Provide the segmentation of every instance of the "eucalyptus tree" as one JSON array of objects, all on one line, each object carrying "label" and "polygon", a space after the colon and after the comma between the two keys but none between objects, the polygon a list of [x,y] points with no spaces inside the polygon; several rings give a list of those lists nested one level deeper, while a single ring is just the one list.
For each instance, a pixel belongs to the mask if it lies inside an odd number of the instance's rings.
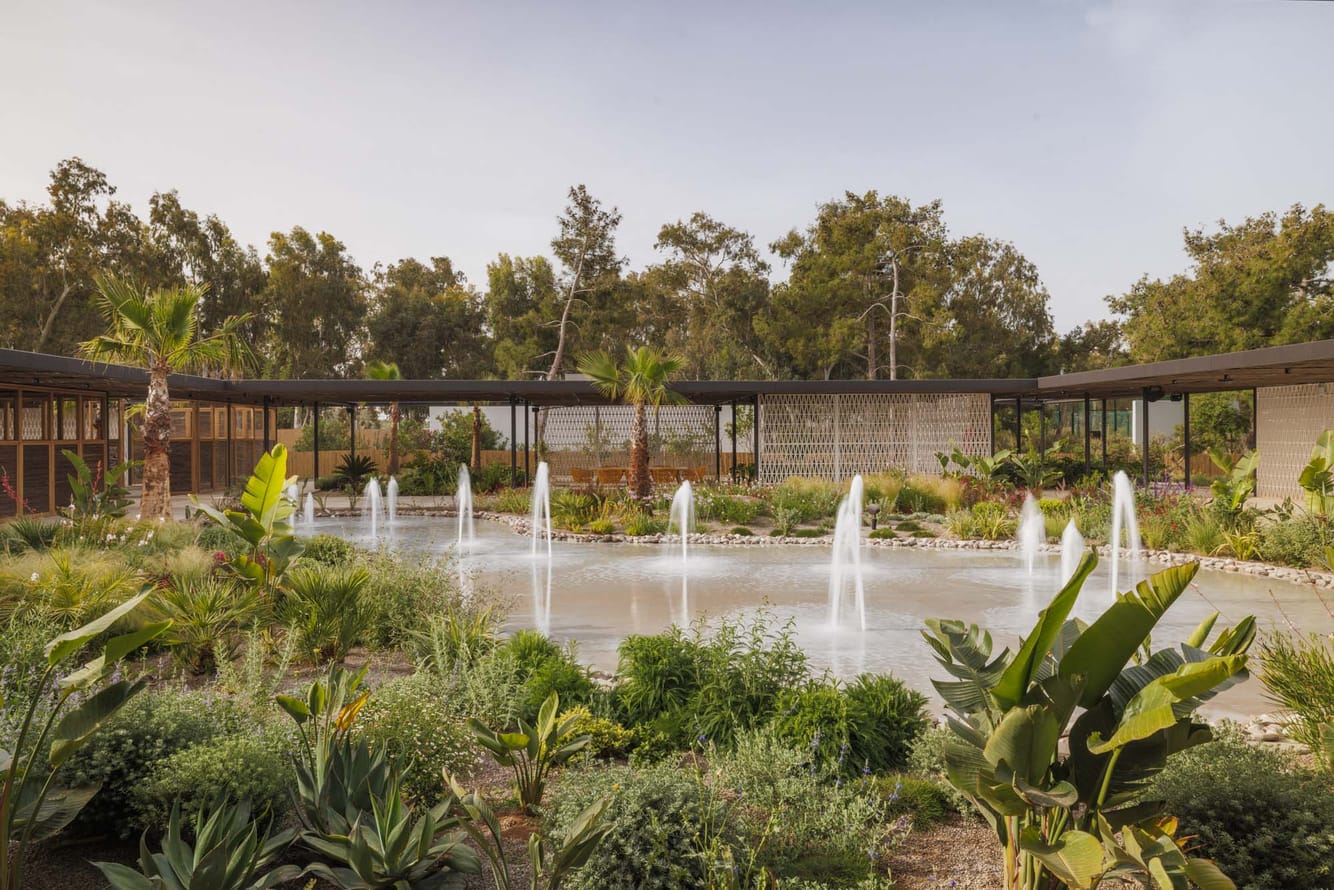
[{"label": "eucalyptus tree", "polygon": [[652,481],[649,469],[649,453],[647,411],[650,406],[656,413],[663,404],[684,404],[685,398],[669,388],[670,382],[683,366],[683,359],[675,355],[666,355],[649,347],[626,347],[625,359],[619,362],[607,352],[599,351],[585,355],[579,363],[579,370],[593,381],[594,386],[607,398],[633,406],[630,465],[627,482],[630,493],[637,498],[646,498],[652,495]]},{"label": "eucalyptus tree", "polygon": [[565,268],[560,282],[563,292],[555,349],[546,376],[547,381],[559,379],[564,372],[564,360],[570,338],[571,319],[576,303],[582,303],[595,312],[609,308],[605,305],[608,287],[619,278],[625,261],[616,254],[615,235],[622,216],[614,206],[608,210],[580,184],[569,189],[567,206],[558,219],[558,233],[552,242],[552,251]]},{"label": "eucalyptus tree", "polygon": [[149,386],[141,421],[141,433],[145,452],[141,514],[145,519],[171,516],[170,466],[171,408],[168,377],[173,373],[188,371],[204,372],[229,370],[252,361],[254,356],[238,332],[249,316],[227,316],[214,331],[201,335],[198,325],[198,310],[206,285],[189,285],[177,288],[141,289],[119,278],[97,277],[98,305],[106,324],[106,331],[80,344],[80,353],[91,360],[132,364],[149,370]]},{"label": "eucalyptus tree", "polygon": [[464,275],[455,270],[449,257],[435,256],[428,263],[410,258],[374,270],[370,290],[370,308],[367,323],[367,348],[369,356],[394,360],[409,379],[464,378],[480,376],[491,370],[491,345],[485,322],[485,305],[480,295],[469,286]]},{"label": "eucalyptus tree", "polygon": [[262,300],[271,341],[267,344],[270,373],[296,378],[343,376],[355,369],[360,350],[367,307],[365,278],[341,242],[325,231],[314,235],[298,226],[289,233],[274,232],[270,237],[267,260],[269,276]]},{"label": "eucalyptus tree", "polygon": [[[397,474],[399,467],[399,450],[398,435],[400,416],[399,404],[396,400],[389,403],[390,430],[387,473],[392,476]],[[373,361],[366,364],[365,375],[367,379],[383,381],[394,381],[404,379],[397,363],[378,361]],[[355,428],[351,434],[355,438]]]}]

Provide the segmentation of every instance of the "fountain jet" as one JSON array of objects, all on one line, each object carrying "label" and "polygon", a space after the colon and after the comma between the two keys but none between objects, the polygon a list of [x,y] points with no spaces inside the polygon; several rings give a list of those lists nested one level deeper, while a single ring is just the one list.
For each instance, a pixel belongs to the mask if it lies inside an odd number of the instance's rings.
[{"label": "fountain jet", "polygon": [[460,464],[455,497],[456,511],[458,515],[458,526],[457,549],[458,553],[471,552],[475,542],[475,532],[473,510],[473,498],[469,468],[466,464]]},{"label": "fountain jet", "polygon": [[547,546],[547,557],[550,562],[552,555],[552,523],[551,518],[549,468],[547,462],[543,461],[538,464],[531,494],[530,526],[532,535],[532,558],[537,559],[539,541],[545,520],[545,534]]},{"label": "fountain jet", "polygon": [[841,500],[837,512],[829,587],[829,625],[831,629],[839,629],[845,604],[846,586],[852,585],[851,603],[861,630],[866,630],[864,581],[860,556],[863,483],[862,475],[855,475],[848,494]]},{"label": "fountain jet", "polygon": [[307,493],[304,504],[304,510],[303,517],[305,525],[309,528],[313,528],[315,517],[315,505],[313,493]]},{"label": "fountain jet", "polygon": [[1030,577],[1034,574],[1037,553],[1046,536],[1045,531],[1045,519],[1033,495],[1030,491],[1026,496],[1020,515],[1017,537],[1025,564],[1027,572]]},{"label": "fountain jet", "polygon": [[1085,541],[1078,529],[1075,519],[1071,518],[1064,529],[1061,539],[1061,573],[1060,586],[1063,587],[1074,575],[1082,558]]},{"label": "fountain jet", "polygon": [[1125,471],[1118,471],[1113,478],[1113,505],[1110,547],[1111,577],[1111,589],[1113,594],[1119,593],[1119,561],[1122,539],[1122,529],[1124,528],[1127,536],[1126,551],[1130,561],[1135,562],[1140,558],[1140,533],[1136,514],[1134,489]]},{"label": "fountain jet", "polygon": [[680,538],[682,592],[682,606],[684,621],[689,621],[688,600],[688,561],[689,534],[693,530],[695,517],[693,493],[691,484],[688,480],[682,482],[672,499],[669,516],[667,546],[671,547],[670,534],[674,525]]},{"label": "fountain jet", "polygon": [[386,496],[387,512],[387,519],[391,524],[396,520],[397,516],[398,493],[399,487],[395,476],[391,476],[388,483]]},{"label": "fountain jet", "polygon": [[377,537],[380,516],[382,509],[382,500],[381,489],[377,478],[372,477],[365,489],[365,496],[367,500],[367,513],[370,536]]}]

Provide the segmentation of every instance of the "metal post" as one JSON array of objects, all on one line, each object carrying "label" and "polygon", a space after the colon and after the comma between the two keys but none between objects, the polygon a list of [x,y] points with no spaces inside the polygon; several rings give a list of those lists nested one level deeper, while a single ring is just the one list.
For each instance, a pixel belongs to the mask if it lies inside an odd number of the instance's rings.
[{"label": "metal post", "polygon": [[234,435],[234,405],[228,403],[226,407],[226,420],[227,424],[226,443],[226,471],[224,475],[224,485],[230,486],[235,476]]},{"label": "metal post", "polygon": [[1091,471],[1091,432],[1090,428],[1091,414],[1091,410],[1090,399],[1086,393],[1083,401],[1084,449],[1084,460],[1085,474],[1088,475]]},{"label": "metal post", "polygon": [[1142,391],[1142,421],[1143,429],[1142,456],[1142,470],[1144,486],[1148,487],[1150,483],[1150,468],[1149,445],[1150,436],[1149,427],[1149,390],[1146,386]]},{"label": "metal post", "polygon": [[1252,388],[1252,408],[1251,427],[1250,434],[1248,438],[1248,447],[1251,449],[1258,447],[1258,388]]},{"label": "metal post", "polygon": [[529,422],[530,408],[532,412],[534,424],[536,420],[536,408],[531,406],[525,401],[524,408],[524,440],[525,444],[524,453],[524,470],[525,480],[531,480],[532,476],[532,470],[530,470],[530,426]]},{"label": "metal post", "polygon": [[354,404],[347,407],[349,418],[349,429],[350,457],[352,461],[356,461],[356,434],[357,406]]},{"label": "metal post", "polygon": [[1016,437],[1015,446],[1016,455],[1022,451],[1022,398],[1016,395],[1015,402],[1016,411],[1014,432]]},{"label": "metal post", "polygon": [[262,410],[263,418],[262,422],[263,430],[263,446],[265,453],[269,452],[271,447],[270,442],[269,400],[266,396],[262,401]]},{"label": "metal post", "polygon": [[754,481],[758,483],[760,479],[760,398],[757,393],[753,398],[753,470]]},{"label": "metal post", "polygon": [[995,435],[996,413],[996,398],[994,393],[989,395],[989,420],[988,431],[990,443],[990,454],[994,456],[995,452]]},{"label": "metal post", "polygon": [[314,482],[313,487],[318,484],[320,476],[320,443],[319,439],[320,425],[320,404],[316,402],[313,409],[313,418],[312,422],[313,432],[313,468]]},{"label": "metal post", "polygon": [[510,484],[514,488],[517,484],[517,419],[516,415],[517,405],[516,401],[512,397],[510,401],[511,415],[510,448],[511,466],[511,477]]},{"label": "metal post", "polygon": [[1106,398],[1101,398],[1101,437],[1102,467],[1105,475],[1108,469],[1108,442],[1107,419],[1107,402]]},{"label": "metal post", "polygon": [[720,418],[722,408],[720,404],[715,404],[715,481],[721,481],[721,423]]},{"label": "metal post", "polygon": [[1045,403],[1038,402],[1038,407],[1040,418],[1039,442],[1038,449],[1039,456],[1045,455],[1046,447],[1046,416]]},{"label": "metal post", "polygon": [[1190,415],[1190,394],[1186,392],[1183,396],[1183,430],[1184,486],[1187,491],[1192,490],[1191,465],[1191,438]]},{"label": "metal post", "polygon": [[737,400],[731,401],[731,429],[730,433],[731,443],[731,477],[734,484],[737,479]]}]

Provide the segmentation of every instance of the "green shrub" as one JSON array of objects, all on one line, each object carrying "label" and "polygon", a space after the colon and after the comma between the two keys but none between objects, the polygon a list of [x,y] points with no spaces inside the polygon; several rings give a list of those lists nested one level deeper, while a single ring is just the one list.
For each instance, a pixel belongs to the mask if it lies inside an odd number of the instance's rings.
[{"label": "green shrub", "polygon": [[735,536],[751,536],[755,533],[751,529],[745,526],[737,526],[729,529],[729,534]]},{"label": "green shrub", "polygon": [[611,535],[615,533],[616,529],[614,521],[609,518],[597,518],[587,523],[586,530],[589,534],[600,535]]},{"label": "green shrub", "polygon": [[531,494],[528,489],[518,488],[502,488],[495,493],[493,507],[496,512],[514,514],[526,517],[531,511]]},{"label": "green shrub", "polygon": [[819,528],[800,528],[792,530],[790,536],[798,538],[814,538],[823,537],[827,534],[826,530]]},{"label": "green shrub", "polygon": [[886,675],[862,674],[844,689],[849,765],[859,769],[868,767],[873,771],[903,769],[907,765],[913,743],[929,724],[925,714],[926,697],[906,686],[896,678]]},{"label": "green shrub", "polygon": [[878,776],[874,778],[874,785],[886,807],[886,814],[892,818],[907,816],[915,830],[922,830],[944,821],[956,812],[951,795],[952,787],[938,780],[901,773]]},{"label": "green shrub", "polygon": [[1325,734],[1329,726],[1334,725],[1334,638],[1313,633],[1307,636],[1273,632],[1263,640],[1260,650],[1262,667],[1260,677],[1272,699],[1294,714],[1296,719],[1288,728],[1289,735],[1311,748],[1318,764],[1334,764],[1334,750],[1329,749]]},{"label": "green shrub", "polygon": [[833,683],[810,683],[804,689],[786,691],[779,699],[779,712],[771,724],[778,737],[789,744],[806,748],[813,767],[817,763],[823,766],[836,765],[840,768],[849,766],[848,756],[850,751],[848,725],[847,702],[840,690]]},{"label": "green shrub", "polygon": [[511,727],[523,714],[527,695],[524,683],[511,652],[498,647],[476,659],[466,670],[456,672],[459,706],[461,711],[491,727]]},{"label": "green shrub", "polygon": [[744,524],[752,522],[760,515],[760,502],[749,499],[705,491],[696,497],[695,504],[697,517],[702,520],[710,520],[730,524]]},{"label": "green shrub", "polygon": [[175,753],[155,764],[147,780],[133,789],[134,804],[141,828],[160,828],[166,824],[174,802],[180,801],[183,814],[192,815],[216,800],[249,800],[257,812],[269,811],[280,821],[289,810],[294,779],[291,763],[292,741],[283,729],[275,728],[266,731],[220,737]]},{"label": "green shrub", "polygon": [[384,746],[391,762],[403,774],[403,789],[410,803],[432,806],[439,801],[444,792],[442,769],[453,775],[467,775],[477,765],[478,755],[462,714],[436,675],[430,672],[419,672],[412,675],[391,680],[374,689],[354,723],[354,735],[363,738],[373,746]]},{"label": "green shrub", "polygon": [[587,707],[579,706],[561,711],[558,722],[562,722],[570,718],[575,718],[570,730],[570,735],[576,737],[586,735],[591,739],[584,751],[577,757],[596,759],[615,759],[627,756],[635,746],[635,733],[611,719],[593,716]]},{"label": "green shrub", "polygon": [[356,555],[355,565],[366,570],[370,577],[360,596],[360,606],[365,624],[363,632],[366,645],[379,649],[409,649],[422,626],[423,616],[451,613],[466,615],[483,606],[464,604],[454,566],[447,560],[424,559],[419,555],[403,555],[393,550],[383,550],[373,553]]},{"label": "green shrub", "polygon": [[966,816],[973,816],[977,812],[965,795],[948,782],[945,748],[955,736],[947,727],[929,726],[918,735],[911,747],[908,764],[911,773],[934,780],[943,791],[953,810]]},{"label": "green shrub", "polygon": [[243,542],[226,527],[210,522],[199,529],[197,536],[197,545],[204,550],[211,553],[224,553],[229,559],[243,550],[244,546]]},{"label": "green shrub", "polygon": [[655,636],[630,636],[621,644],[615,702],[627,726],[646,727],[645,738],[661,731],[681,747],[711,741],[726,746],[740,730],[764,724],[775,712],[780,694],[808,679],[808,659],[794,641],[790,622],[777,630],[771,629],[769,613],[760,610],[747,621],[723,621],[709,637],[699,621],[687,633],[676,627]]},{"label": "green shrub", "polygon": [[1220,733],[1220,739],[1174,756],[1154,783],[1154,793],[1166,801],[1167,811],[1180,818],[1180,836],[1194,836],[1198,855],[1211,857],[1241,890],[1334,887],[1334,794],[1326,777],[1297,767],[1276,752],[1248,744],[1236,731]]},{"label": "green shrub", "polygon": [[355,566],[329,566],[313,563],[308,565],[298,566],[287,573],[283,605],[280,613],[284,622],[295,629],[298,637],[298,651],[305,657],[314,656],[318,661],[341,660],[355,644],[365,639],[370,622],[363,608],[362,594],[370,581],[370,575],[365,569]]},{"label": "green shrub", "polygon": [[661,534],[665,532],[668,524],[665,520],[657,519],[647,514],[639,513],[626,518],[624,526],[625,534],[629,536],[648,536]]},{"label": "green shrub", "polygon": [[910,533],[909,537],[914,538],[921,539],[934,538],[938,537],[936,533],[928,530],[921,530]]},{"label": "green shrub", "polygon": [[777,520],[779,511],[785,511],[798,522],[812,522],[834,515],[842,495],[840,488],[834,483],[826,480],[802,477],[790,477],[773,490],[770,501]]},{"label": "green shrub", "polygon": [[[544,701],[553,691],[558,693],[561,701],[570,706],[589,703],[593,697],[594,687],[586,668],[577,661],[573,647],[563,648],[539,632],[523,629],[498,646],[497,656],[512,665],[513,677],[522,687],[518,716],[531,723],[535,720]],[[508,729],[508,724],[497,727]]]},{"label": "green shrub", "polygon": [[134,797],[135,789],[147,782],[156,764],[195,747],[229,736],[250,734],[255,727],[228,698],[206,692],[166,689],[145,691],[130,701],[122,711],[70,759],[62,778],[73,787],[100,785],[100,790],[79,817],[82,824],[102,830],[113,825],[123,838],[145,828],[158,826],[156,822],[135,817],[141,812]]},{"label": "green shrub", "polygon": [[898,538],[895,529],[888,527],[881,527],[869,532],[867,536],[870,539],[874,539],[878,540],[885,539],[893,539]]},{"label": "green shrub", "polygon": [[1009,516],[1008,510],[1004,504],[994,501],[981,501],[969,509],[953,512],[947,517],[946,524],[950,531],[958,537],[965,539],[1003,540],[1013,538],[1017,531],[1017,520]]},{"label": "green shrub", "polygon": [[705,821],[716,822],[723,818],[720,809],[697,780],[671,765],[645,767],[613,766],[567,770],[561,777],[547,817],[553,832],[565,832],[583,809],[605,795],[613,800],[603,820],[611,830],[568,884],[576,890],[669,890],[704,886],[704,859],[699,855],[696,840]]},{"label": "green shrub", "polygon": [[1324,548],[1334,539],[1334,533],[1328,520],[1310,516],[1299,516],[1270,523],[1261,527],[1260,553],[1267,561],[1301,568],[1322,565]]},{"label": "green shrub", "polygon": [[340,566],[351,562],[357,552],[354,545],[348,541],[334,535],[326,534],[317,534],[305,540],[302,558],[308,560],[330,566]]}]

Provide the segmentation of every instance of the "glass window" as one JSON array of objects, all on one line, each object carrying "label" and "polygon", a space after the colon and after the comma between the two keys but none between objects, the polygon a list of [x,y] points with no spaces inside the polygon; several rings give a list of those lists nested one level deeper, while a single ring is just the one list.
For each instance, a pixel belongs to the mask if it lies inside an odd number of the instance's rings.
[{"label": "glass window", "polygon": [[0,441],[12,441],[17,439],[16,398],[16,393],[10,392],[0,392]]},{"label": "glass window", "polygon": [[103,405],[101,399],[89,398],[83,401],[83,438],[87,440],[100,440],[104,438],[105,427],[103,421]]}]

